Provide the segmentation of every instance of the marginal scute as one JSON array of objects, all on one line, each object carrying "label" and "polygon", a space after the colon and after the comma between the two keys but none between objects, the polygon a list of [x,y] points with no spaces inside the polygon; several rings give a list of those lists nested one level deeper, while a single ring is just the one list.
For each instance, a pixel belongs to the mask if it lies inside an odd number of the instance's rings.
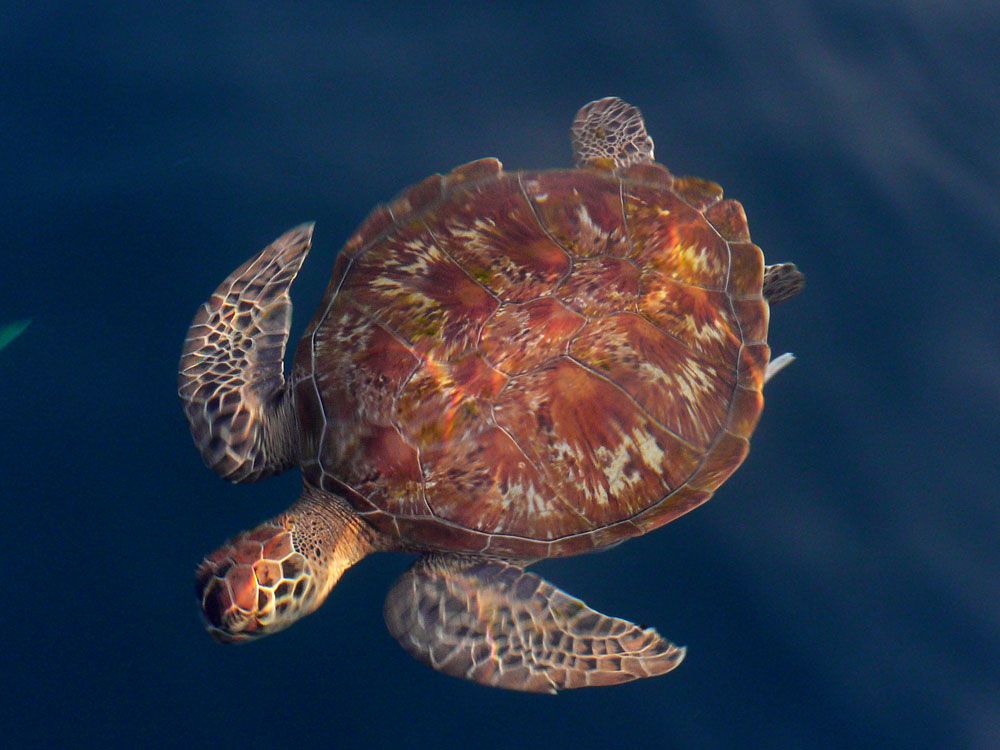
[{"label": "marginal scute", "polygon": [[717,488],[741,465],[749,450],[749,444],[748,439],[724,432],[696,474],[689,479],[687,483],[691,488],[709,491],[713,491]]},{"label": "marginal scute", "polygon": [[485,545],[480,552],[488,555],[507,559],[523,557],[532,558],[542,558],[550,556],[550,546],[546,543],[533,540],[528,540],[517,537],[498,535],[490,535],[485,537]]},{"label": "marginal scute", "polygon": [[703,211],[723,198],[723,188],[715,182],[696,177],[686,176],[673,178],[672,190],[687,203],[698,210]]},{"label": "marginal scute", "polygon": [[634,164],[621,171],[622,178],[631,181],[668,190],[672,189],[674,182],[674,177],[664,165],[653,162],[651,163],[640,163]]},{"label": "marginal scute", "polygon": [[348,256],[353,255],[362,248],[371,243],[390,229],[394,224],[392,215],[384,205],[377,205],[363,222],[354,235],[348,240],[341,252]]},{"label": "marginal scute", "polygon": [[751,297],[760,297],[763,283],[764,265],[764,257],[759,247],[751,243],[730,243],[730,250],[731,263],[727,291],[735,299],[741,299]]},{"label": "marginal scute", "polygon": [[630,520],[643,533],[653,530],[674,520],[706,502],[711,496],[711,491],[695,489],[685,484],[642,513]]},{"label": "marginal scute", "polygon": [[631,520],[627,520],[616,523],[594,530],[590,535],[590,542],[595,549],[602,549],[619,543],[640,533],[636,525]]},{"label": "marginal scute", "polygon": [[769,323],[769,305],[761,298],[750,298],[752,299],[735,300],[732,304],[743,335],[744,344],[766,343]]},{"label": "marginal scute", "polygon": [[726,241],[749,242],[750,234],[744,209],[741,203],[735,200],[730,199],[720,201],[706,210],[705,217]]},{"label": "marginal scute", "polygon": [[770,347],[766,344],[751,344],[742,346],[739,357],[737,383],[741,386],[760,389],[763,385],[767,365],[770,358]]},{"label": "marginal scute", "polygon": [[737,436],[749,439],[759,420],[764,402],[763,394],[759,389],[744,387],[736,387],[733,396],[729,416],[725,429]]},{"label": "marginal scute", "polygon": [[570,556],[589,553],[595,550],[593,540],[590,533],[584,533],[566,537],[555,542],[545,551],[544,556]]},{"label": "marginal scute", "polygon": [[485,547],[489,539],[487,535],[441,522],[435,516],[411,517],[391,517],[383,513],[377,513],[366,517],[367,521],[386,533],[398,534],[403,543],[430,550],[450,551],[468,548],[470,538],[476,540],[479,548]]},{"label": "marginal scute", "polygon": [[503,173],[502,164],[498,159],[490,157],[477,160],[458,166],[449,173],[447,177],[448,186],[470,183],[498,177]]},{"label": "marginal scute", "polygon": [[425,179],[421,182],[405,191],[390,204],[390,210],[397,224],[403,222],[415,220],[418,214],[442,197],[442,175],[434,174]]}]

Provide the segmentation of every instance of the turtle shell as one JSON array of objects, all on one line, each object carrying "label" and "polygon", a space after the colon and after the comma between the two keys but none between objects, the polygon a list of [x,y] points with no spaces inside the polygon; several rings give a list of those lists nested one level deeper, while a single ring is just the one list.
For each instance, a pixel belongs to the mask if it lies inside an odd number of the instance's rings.
[{"label": "turtle shell", "polygon": [[369,523],[412,548],[476,552],[519,558],[568,555],[599,548],[654,529],[704,502],[743,461],[763,404],[761,390],[767,361],[768,307],[762,296],[763,255],[750,241],[743,208],[709,181],[675,177],[658,164],[642,164],[616,171],[601,168],[505,173],[497,159],[483,159],[427,179],[371,214],[341,252],[320,308],[297,349],[295,377],[306,481],[346,498]]}]

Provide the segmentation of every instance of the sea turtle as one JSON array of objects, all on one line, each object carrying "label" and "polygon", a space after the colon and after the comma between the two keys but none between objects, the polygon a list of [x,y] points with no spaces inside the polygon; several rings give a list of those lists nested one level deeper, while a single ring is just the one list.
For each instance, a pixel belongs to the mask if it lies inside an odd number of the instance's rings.
[{"label": "sea turtle", "polygon": [[615,97],[584,105],[571,127],[576,168],[507,173],[496,159],[481,159],[425,180],[372,212],[340,253],[322,303],[297,348],[291,376],[286,383],[282,363],[291,320],[289,289],[312,243],[312,224],[292,229],[230,275],[200,309],[191,325],[180,364],[179,391],[196,443],[209,467],[232,482],[254,481],[299,465],[305,488],[291,509],[232,540],[205,559],[197,571],[197,592],[208,629],[220,642],[244,641],[281,630],[318,607],[347,568],[375,550],[401,550],[422,554],[388,594],[383,613],[389,629],[408,652],[441,672],[493,686],[539,692],[619,683],[665,673],[678,665],[685,652],[651,629],[599,613],[524,568],[533,561],[599,550],[655,529],[699,505],[742,463],[761,410],[770,357],[767,339],[769,305],[799,291],[804,277],[790,264],[768,266],[750,240],[743,208],[712,182],[673,175],[657,163],[639,110]]}]

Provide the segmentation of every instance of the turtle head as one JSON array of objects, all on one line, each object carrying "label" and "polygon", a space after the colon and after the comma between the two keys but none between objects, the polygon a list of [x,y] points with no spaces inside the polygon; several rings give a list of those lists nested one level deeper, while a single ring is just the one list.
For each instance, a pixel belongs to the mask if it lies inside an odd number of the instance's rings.
[{"label": "turtle head", "polygon": [[345,570],[372,550],[371,534],[366,525],[340,500],[313,490],[307,490],[300,501],[287,512],[233,538],[206,558],[198,568],[196,590],[207,629],[216,640],[226,643],[247,641],[282,630],[320,606]]}]

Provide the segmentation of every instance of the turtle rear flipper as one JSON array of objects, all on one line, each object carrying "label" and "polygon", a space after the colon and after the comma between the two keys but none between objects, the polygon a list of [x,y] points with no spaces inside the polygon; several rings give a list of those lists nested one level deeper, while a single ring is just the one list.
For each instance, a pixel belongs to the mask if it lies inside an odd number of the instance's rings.
[{"label": "turtle rear flipper", "polygon": [[765,266],[762,294],[771,306],[787,300],[799,294],[805,288],[805,278],[793,262]]},{"label": "turtle rear flipper", "polygon": [[565,689],[616,684],[667,673],[679,664],[686,651],[661,638],[655,630],[599,613],[537,576],[511,564],[486,559],[426,557],[402,576],[387,597],[384,614],[390,632],[412,656],[441,672],[487,685],[522,691],[552,693]]},{"label": "turtle rear flipper", "polygon": [[311,245],[313,224],[306,224],[289,231],[231,274],[199,309],[188,333],[180,363],[179,391],[194,439],[206,464],[224,478],[234,482],[252,481],[288,469],[297,462],[296,433],[292,400],[285,386],[283,358],[290,328],[292,307],[288,291]]}]

